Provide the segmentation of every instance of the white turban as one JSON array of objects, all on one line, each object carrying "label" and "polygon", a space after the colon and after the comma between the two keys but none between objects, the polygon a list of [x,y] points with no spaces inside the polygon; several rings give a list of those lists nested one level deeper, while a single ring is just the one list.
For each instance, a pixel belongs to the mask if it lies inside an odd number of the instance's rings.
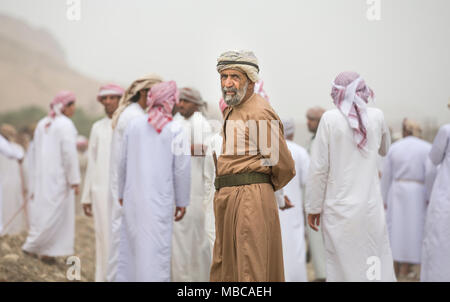
[{"label": "white turban", "polygon": [[217,70],[219,73],[224,70],[229,69],[236,69],[245,73],[251,81],[255,83],[258,82],[258,76],[259,70],[258,61],[256,57],[253,52],[249,51],[245,51],[227,51],[219,56],[217,66]]},{"label": "white turban", "polygon": [[294,134],[295,128],[295,123],[293,119],[291,118],[283,120],[282,121],[284,129],[284,136],[287,137]]}]

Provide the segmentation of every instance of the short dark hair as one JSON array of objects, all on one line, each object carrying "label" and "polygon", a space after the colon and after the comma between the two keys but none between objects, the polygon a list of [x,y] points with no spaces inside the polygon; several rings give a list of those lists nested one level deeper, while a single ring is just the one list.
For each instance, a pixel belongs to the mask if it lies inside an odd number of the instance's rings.
[{"label": "short dark hair", "polygon": [[134,95],[132,95],[134,96],[130,98],[130,102],[131,102],[135,103],[139,101],[140,96],[139,91]]}]

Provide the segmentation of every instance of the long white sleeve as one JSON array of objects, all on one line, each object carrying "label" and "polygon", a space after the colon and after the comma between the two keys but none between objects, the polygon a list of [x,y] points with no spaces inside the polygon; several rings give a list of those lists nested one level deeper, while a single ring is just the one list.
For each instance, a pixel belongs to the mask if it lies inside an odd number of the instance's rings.
[{"label": "long white sleeve", "polygon": [[[210,154],[205,155],[204,168],[204,188],[205,192],[204,197],[203,206],[205,214],[205,230],[210,246],[211,256],[215,239],[215,227],[214,204],[214,200],[215,188],[214,184],[215,178],[215,168],[213,156]],[[209,145],[210,149],[213,146]]]},{"label": "long white sleeve", "polygon": [[69,184],[72,185],[80,184],[81,180],[80,173],[80,168],[77,151],[76,144],[76,136],[77,134],[74,126],[64,125],[64,129],[61,129],[61,148],[62,156],[66,178]]},{"label": "long white sleeve", "polygon": [[434,165],[438,165],[442,162],[445,157],[445,153],[448,148],[449,144],[449,136],[448,136],[444,127],[441,127],[438,132],[434,140],[429,156]]},{"label": "long white sleeve", "polygon": [[81,204],[92,204],[92,186],[95,175],[94,176],[96,165],[98,145],[98,136],[96,127],[94,125],[91,131],[87,153],[88,160],[87,165],[84,181],[84,185],[83,190],[81,197]]},{"label": "long white sleeve", "polygon": [[282,208],[286,206],[285,200],[284,197],[284,192],[283,188],[280,189],[274,192],[275,193],[275,197],[279,208]]},{"label": "long white sleeve", "polygon": [[390,188],[392,184],[393,178],[392,174],[391,153],[388,153],[384,161],[383,171],[382,176],[380,182],[381,191],[384,205],[386,206],[387,204],[388,195]]},{"label": "long white sleeve", "polygon": [[308,178],[308,174],[310,163],[310,158],[306,151],[301,153],[301,160],[300,164],[301,168],[301,171],[298,172],[298,176],[300,177],[300,181],[299,181],[301,188],[305,186]]},{"label": "long white sleeve", "polygon": [[311,149],[311,157],[306,188],[305,210],[307,214],[317,214],[322,212],[326,192],[329,169],[329,132],[328,125],[324,115],[319,124],[314,144]]},{"label": "long white sleeve", "polygon": [[431,161],[428,157],[425,164],[425,181],[426,197],[429,202],[431,196],[432,190],[437,173],[439,167],[435,166]]},{"label": "long white sleeve", "polygon": [[390,147],[391,141],[390,133],[388,128],[384,120],[384,116],[383,119],[382,124],[383,122],[382,131],[382,136],[379,150],[378,151],[379,155],[384,156],[387,154]]},{"label": "long white sleeve", "polygon": [[174,153],[173,158],[173,176],[174,182],[175,200],[176,206],[180,207],[184,207],[188,206],[190,199],[191,177],[191,160],[189,140],[184,131],[180,127],[180,131],[176,135],[177,139],[174,140],[174,144],[179,144],[176,148],[178,150],[183,150],[183,152]]},{"label": "long white sleeve", "polygon": [[[128,139],[129,135],[128,133],[129,129],[133,129],[129,127],[128,126],[127,130],[124,135],[121,146],[120,147],[118,169],[118,197],[119,199],[123,199],[127,176],[127,167],[128,145]],[[113,202],[117,202],[119,201],[115,201]]]},{"label": "long white sleeve", "polygon": [[10,143],[1,135],[0,136],[0,153],[7,157],[11,159],[15,159],[19,160],[23,158],[24,157],[24,153],[23,149]]}]

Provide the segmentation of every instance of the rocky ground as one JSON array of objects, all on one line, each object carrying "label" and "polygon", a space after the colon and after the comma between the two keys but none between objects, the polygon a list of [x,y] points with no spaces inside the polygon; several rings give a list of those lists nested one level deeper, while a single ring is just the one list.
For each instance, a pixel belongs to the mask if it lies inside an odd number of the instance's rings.
[{"label": "rocky ground", "polygon": [[[68,270],[74,263],[66,264],[67,257],[58,257],[55,264],[47,264],[36,257],[23,253],[21,247],[25,241],[26,236],[26,232],[13,236],[6,236],[0,237],[0,282],[8,281],[12,282],[23,281],[68,281],[66,275]],[[95,267],[95,250],[93,221],[89,218],[81,215],[76,217],[75,256],[79,257],[81,265],[81,281],[94,281]]]},{"label": "rocky ground", "polygon": [[[18,235],[0,237],[0,282],[35,281],[58,281],[62,282],[67,281],[67,272],[73,263],[66,264],[67,257],[58,257],[55,264],[47,264],[36,257],[22,253],[21,247],[25,240],[26,236],[26,232]],[[79,257],[81,264],[81,281],[94,281],[95,273],[95,243],[93,223],[92,219],[79,214],[76,219],[75,256]],[[312,264],[308,263],[307,267],[308,273],[308,279],[311,281],[315,279]],[[399,281],[406,282],[411,282],[418,281],[418,278],[412,276],[408,278],[400,278]],[[418,267],[414,269],[418,272]]]}]

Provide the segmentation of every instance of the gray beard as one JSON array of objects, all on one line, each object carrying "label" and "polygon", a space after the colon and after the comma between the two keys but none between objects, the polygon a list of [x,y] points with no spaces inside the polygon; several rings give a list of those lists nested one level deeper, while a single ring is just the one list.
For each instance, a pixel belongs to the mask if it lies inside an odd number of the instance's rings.
[{"label": "gray beard", "polygon": [[[244,87],[238,90],[235,88],[229,88],[231,89],[223,88],[222,90],[223,96],[225,103],[229,106],[234,106],[240,103],[246,95],[248,86],[248,82],[246,82],[244,86]],[[228,91],[232,91],[236,93],[233,96],[227,95],[226,92],[230,92]]]}]

